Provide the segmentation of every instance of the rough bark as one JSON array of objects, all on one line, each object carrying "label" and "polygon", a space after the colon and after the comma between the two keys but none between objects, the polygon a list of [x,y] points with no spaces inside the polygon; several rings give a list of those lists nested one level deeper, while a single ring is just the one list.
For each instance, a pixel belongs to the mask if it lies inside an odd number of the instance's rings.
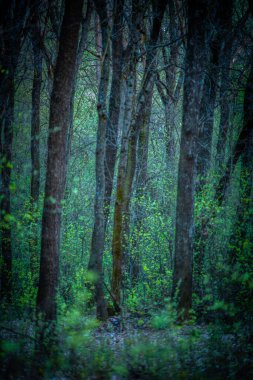
[{"label": "rough bark", "polygon": [[112,40],[112,80],[110,94],[108,119],[106,131],[106,142],[105,165],[105,227],[108,218],[111,200],[116,159],[117,149],[117,143],[119,122],[121,102],[122,71],[123,61],[122,55],[123,53],[123,33],[122,29],[124,0],[114,1]]},{"label": "rough bark", "polygon": [[101,26],[102,40],[101,76],[100,78],[97,107],[98,115],[98,123],[96,149],[96,188],[94,210],[94,224],[92,236],[90,260],[89,263],[89,270],[91,270],[96,274],[95,289],[95,297],[97,314],[97,318],[102,320],[106,319],[107,315],[106,303],[104,298],[103,281],[103,257],[105,234],[104,196],[105,192],[105,172],[104,168],[105,154],[105,145],[107,118],[106,98],[108,89],[109,75],[109,54],[108,50],[109,38],[109,32],[106,2],[106,0],[96,0],[95,5],[100,21]]},{"label": "rough bark", "polygon": [[75,71],[79,31],[82,13],[82,8],[83,0],[77,0],[73,2],[70,0],[66,0],[63,21],[60,35],[59,48],[50,105],[49,133],[48,138],[48,156],[45,189],[45,197],[43,210],[42,223],[41,252],[40,265],[39,286],[37,300],[37,313],[45,320],[50,322],[56,319],[56,296],[58,283],[59,265],[60,243],[61,212],[62,202],[64,195],[66,176],[66,166],[67,140],[69,125],[70,103]]},{"label": "rough bark", "polygon": [[179,315],[180,319],[185,319],[189,317],[189,313],[192,305],[192,268],[194,217],[194,199],[195,183],[196,161],[196,139],[200,123],[200,110],[201,98],[204,76],[203,69],[207,59],[205,46],[206,36],[206,26],[208,10],[208,2],[201,0],[188,0],[188,32],[186,53],[183,107],[183,117],[180,147],[180,156],[178,174],[176,220],[175,251],[172,294],[175,299],[176,296]]}]

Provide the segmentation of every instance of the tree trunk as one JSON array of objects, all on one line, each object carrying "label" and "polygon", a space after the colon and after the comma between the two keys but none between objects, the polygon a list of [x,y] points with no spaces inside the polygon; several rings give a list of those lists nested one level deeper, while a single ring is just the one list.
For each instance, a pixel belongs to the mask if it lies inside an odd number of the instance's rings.
[{"label": "tree trunk", "polygon": [[97,314],[97,318],[101,320],[105,320],[107,316],[106,302],[104,298],[103,281],[103,255],[105,235],[104,197],[105,193],[105,172],[104,168],[105,154],[105,145],[107,118],[106,99],[108,89],[109,75],[109,54],[108,50],[109,38],[109,31],[106,1],[104,0],[96,0],[95,3],[96,10],[99,16],[101,26],[102,38],[101,74],[99,88],[97,108],[98,114],[98,123],[96,149],[96,187],[94,211],[94,224],[92,236],[90,260],[88,268],[95,273],[97,278],[95,284],[95,295]]},{"label": "tree trunk", "polygon": [[121,183],[121,189],[119,189],[119,184],[117,184],[117,194],[115,206],[115,212],[116,212],[117,198],[120,198],[119,205],[120,203],[119,212],[115,213],[114,220],[114,230],[115,240],[117,244],[113,245],[112,253],[113,257],[112,290],[117,300],[118,304],[120,304],[120,291],[122,279],[122,265],[124,261],[124,240],[125,242],[129,223],[129,211],[130,199],[132,192],[132,187],[136,166],[136,152],[139,133],[143,120],[143,116],[146,112],[146,106],[151,96],[154,83],[154,71],[156,52],[155,46],[158,40],[163,16],[166,4],[164,3],[160,4],[158,1],[153,3],[153,23],[149,42],[147,46],[147,55],[145,69],[140,92],[138,98],[136,114],[130,126],[127,150],[127,160],[124,179]]},{"label": "tree trunk", "polygon": [[135,68],[133,67],[129,71],[126,82],[126,92],[124,114],[124,122],[121,141],[121,146],[117,180],[117,186],[114,213],[114,223],[112,245],[113,264],[112,281],[112,289],[114,297],[118,306],[120,305],[120,296],[122,275],[123,257],[123,232],[124,234],[123,225],[123,219],[125,215],[126,201],[124,192],[127,161],[127,156],[128,136],[131,122],[134,94]]},{"label": "tree trunk", "polygon": [[[40,101],[42,81],[42,52],[41,48],[42,40],[41,31],[39,23],[39,9],[37,4],[34,10],[33,16],[31,19],[31,36],[33,51],[34,74],[33,75],[32,100],[31,129],[31,210],[34,211],[37,206],[40,192]],[[38,245],[38,237],[37,220],[34,220],[32,228],[33,229],[31,238],[29,242],[30,254],[30,269],[35,285],[37,284],[38,270],[39,266]]]},{"label": "tree trunk", "polygon": [[[145,213],[145,208],[143,207],[143,203],[146,192],[147,181],[148,157],[149,133],[149,127],[151,111],[153,94],[153,88],[152,88],[143,113],[143,118],[139,128],[140,128],[137,149],[136,181],[136,196],[137,200],[135,210],[135,239],[133,243],[136,248],[136,255],[130,259],[131,263],[130,264],[132,276],[132,280],[136,282],[138,278],[140,270],[140,258],[138,252],[138,239],[141,229]],[[129,221],[126,223],[129,224]]]},{"label": "tree trunk", "polygon": [[[56,295],[58,283],[59,265],[60,243],[61,212],[62,202],[64,195],[66,176],[66,167],[67,141],[69,126],[71,92],[73,86],[77,52],[80,22],[81,22],[83,0],[77,0],[73,2],[70,0],[66,0],[63,20],[61,29],[58,54],[50,106],[49,132],[48,141],[48,156],[45,189],[45,196],[42,220],[41,255],[40,262],[39,288],[37,299],[37,312],[39,317],[41,316],[43,320],[50,322],[56,319]],[[43,339],[43,330],[40,335]]]},{"label": "tree trunk", "polygon": [[[198,157],[197,158],[197,191],[200,192],[206,183],[207,177],[211,162],[212,141],[213,133],[215,105],[216,107],[217,92],[221,67],[224,63],[229,63],[228,53],[224,46],[226,45],[228,36],[230,32],[230,25],[232,14],[232,2],[227,0],[221,0],[214,3],[211,15],[211,19],[214,30],[210,30],[208,41],[210,41],[210,62],[204,82],[201,104],[201,112],[202,124],[198,135],[197,142]],[[194,272],[195,274],[194,289],[201,297],[203,288],[202,282],[203,278],[202,273],[204,262],[207,220],[209,218],[202,218],[201,222],[197,227],[195,231],[194,242],[194,250],[195,254],[194,263]],[[228,105],[228,101],[224,92],[220,102]],[[224,68],[222,71],[221,85],[224,85]],[[221,112],[221,122],[224,121],[225,109]],[[211,37],[213,32],[213,38]]]},{"label": "tree trunk", "polygon": [[223,0],[223,6],[221,10],[221,21],[222,19],[221,27],[223,31],[223,45],[221,51],[219,63],[221,67],[221,73],[220,96],[220,118],[218,139],[216,156],[220,165],[224,165],[225,154],[226,150],[227,136],[229,130],[230,112],[229,95],[229,91],[231,86],[230,69],[232,54],[232,50],[233,40],[231,37],[232,21],[233,5],[233,1],[227,0]]},{"label": "tree trunk", "polygon": [[106,142],[105,165],[105,226],[106,226],[109,213],[113,183],[117,150],[117,144],[119,121],[121,102],[122,72],[123,35],[122,28],[124,0],[115,1],[113,14],[114,20],[112,34],[112,80],[109,104],[109,113],[106,131]]},{"label": "tree trunk", "polygon": [[41,40],[39,22],[38,16],[36,13],[33,20],[32,31],[32,39],[34,62],[34,74],[33,78],[32,99],[32,105],[31,128],[31,158],[32,162],[31,175],[31,198],[33,203],[37,203],[40,191],[40,144],[39,140],[40,136],[40,99],[42,80],[42,63]]},{"label": "tree trunk", "polygon": [[192,265],[193,243],[194,215],[194,199],[195,183],[196,161],[196,138],[200,124],[200,108],[201,98],[204,76],[204,66],[207,60],[206,49],[206,25],[208,10],[208,3],[202,0],[188,0],[188,34],[186,55],[183,108],[183,119],[181,135],[179,168],[178,173],[177,206],[176,215],[175,255],[174,260],[173,285],[172,296],[177,298],[177,302],[179,318],[184,319],[188,318],[192,303]]},{"label": "tree trunk", "polygon": [[89,0],[88,0],[86,10],[86,14],[82,21],[81,26],[81,34],[78,46],[78,50],[77,57],[76,66],[75,70],[74,83],[71,96],[70,117],[70,123],[68,137],[68,147],[67,160],[68,160],[71,154],[71,144],[73,132],[74,114],[74,109],[75,91],[76,89],[78,72],[82,62],[83,55],[87,45],[87,41],[90,23],[92,12],[93,9]]}]

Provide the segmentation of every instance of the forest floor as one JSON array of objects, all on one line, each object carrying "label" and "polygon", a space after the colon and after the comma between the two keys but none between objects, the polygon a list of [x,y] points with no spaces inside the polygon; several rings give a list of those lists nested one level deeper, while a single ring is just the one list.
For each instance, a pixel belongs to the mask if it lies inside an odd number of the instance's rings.
[{"label": "forest floor", "polygon": [[[182,379],[252,379],[253,370],[252,355],[252,345],[250,339],[220,325],[194,324],[177,325],[168,320],[164,320],[161,315],[158,319],[150,314],[129,313],[123,316],[110,317],[107,321],[94,328],[83,327],[88,319],[83,317],[83,325],[72,325],[71,330],[68,325],[62,331],[60,339],[60,354],[65,363],[56,370],[53,377],[49,376],[44,378],[59,380],[80,379],[98,380],[103,379],[115,380],[130,379],[157,379],[161,380]],[[10,360],[13,364],[13,357],[17,356],[14,361],[19,371],[23,372],[23,363],[29,361],[33,362],[34,324],[26,321],[9,321],[0,332],[0,337],[2,341],[14,343],[5,345],[5,357],[1,354],[4,366],[8,370]],[[27,377],[20,376],[20,380]]]}]

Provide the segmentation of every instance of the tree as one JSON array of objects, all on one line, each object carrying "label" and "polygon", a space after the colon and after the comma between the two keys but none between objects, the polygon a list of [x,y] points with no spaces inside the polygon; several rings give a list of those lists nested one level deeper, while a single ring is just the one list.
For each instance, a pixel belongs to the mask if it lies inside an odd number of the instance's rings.
[{"label": "tree", "polygon": [[184,319],[188,318],[192,303],[193,236],[194,236],[194,203],[196,160],[196,140],[198,131],[200,127],[200,108],[202,92],[202,85],[204,78],[204,68],[207,61],[206,40],[207,28],[208,2],[201,0],[188,0],[187,4],[188,20],[188,31],[185,64],[184,95],[183,102],[183,118],[181,134],[177,195],[176,220],[175,250],[172,295],[177,298],[178,308],[180,318]]},{"label": "tree", "polygon": [[[115,208],[113,232],[112,254],[113,256],[112,289],[115,298],[120,305],[120,294],[122,278],[122,271],[124,246],[124,242],[126,231],[126,227],[129,222],[128,216],[130,200],[132,192],[132,187],[136,166],[136,151],[139,134],[141,128],[146,137],[149,131],[145,130],[149,127],[148,120],[148,111],[149,100],[152,95],[152,91],[154,83],[154,69],[156,53],[155,47],[159,37],[164,12],[166,6],[166,2],[161,3],[158,1],[152,1],[152,27],[149,40],[146,47],[147,50],[146,63],[141,85],[136,105],[136,112],[132,117],[132,119],[128,134],[127,149],[127,161],[124,165],[125,171],[123,176],[119,171],[119,178],[123,179],[117,181],[117,193],[115,203]],[[140,19],[143,23],[143,15],[140,9],[141,2],[135,4],[136,9],[132,12],[135,18],[133,26],[137,27],[137,31],[141,30],[139,22],[136,22],[138,13],[140,13]],[[144,141],[145,146],[144,151],[147,150],[147,139],[145,136]],[[123,152],[125,153],[125,148]]]},{"label": "tree", "polygon": [[31,127],[31,158],[32,162],[31,175],[31,198],[33,203],[37,203],[40,191],[40,123],[40,101],[42,81],[42,41],[41,30],[39,20],[39,8],[36,4],[31,20],[31,37],[33,50],[34,64],[33,89],[32,87],[32,104]]},{"label": "tree", "polygon": [[95,273],[96,277],[95,288],[95,297],[97,312],[97,317],[102,320],[106,319],[107,315],[106,303],[104,298],[103,283],[103,255],[105,235],[105,221],[104,208],[105,186],[105,143],[107,119],[106,96],[107,96],[109,77],[109,53],[108,49],[109,45],[109,29],[107,11],[107,5],[106,0],[95,0],[95,8],[100,20],[102,37],[101,75],[100,80],[97,104],[98,122],[96,148],[96,188],[94,210],[94,223],[92,236],[90,260],[88,268]]},{"label": "tree", "polygon": [[50,113],[48,143],[48,156],[45,189],[45,195],[42,220],[41,253],[40,264],[39,286],[37,300],[37,313],[44,320],[49,322],[56,319],[56,296],[58,283],[59,267],[60,243],[61,219],[62,199],[63,201],[66,178],[66,167],[67,143],[70,115],[70,103],[75,71],[77,52],[80,25],[82,14],[82,10],[83,0],[78,0],[73,3],[71,0],[66,0],[63,20],[60,34],[59,49],[53,84],[53,87],[50,104]]},{"label": "tree", "polygon": [[123,12],[124,0],[114,1],[113,18],[112,43],[112,79],[109,103],[109,112],[107,121],[106,134],[105,170],[105,226],[107,222],[110,206],[116,160],[117,148],[117,143],[121,102],[122,84],[123,51],[123,30],[122,26],[123,20]]}]

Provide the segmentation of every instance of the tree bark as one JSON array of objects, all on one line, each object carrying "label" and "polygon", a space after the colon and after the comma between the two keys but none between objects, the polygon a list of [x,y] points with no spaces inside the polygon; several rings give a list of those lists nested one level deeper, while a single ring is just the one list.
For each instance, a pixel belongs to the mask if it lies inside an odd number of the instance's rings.
[{"label": "tree bark", "polygon": [[122,55],[123,53],[123,33],[122,29],[124,0],[114,1],[114,20],[112,34],[112,80],[109,104],[109,112],[106,133],[106,142],[105,165],[105,229],[109,213],[113,183],[116,160],[117,148],[117,143],[119,122],[121,102],[122,73],[123,59]]},{"label": "tree bark", "polygon": [[120,296],[122,275],[123,259],[123,235],[124,231],[123,226],[125,213],[124,213],[126,206],[126,200],[124,192],[125,178],[127,162],[127,155],[128,137],[131,121],[134,96],[135,66],[134,62],[129,71],[126,82],[126,92],[124,114],[124,122],[121,141],[121,146],[117,180],[117,186],[115,203],[114,214],[114,223],[112,245],[113,264],[112,281],[112,289],[117,305],[120,305]]},{"label": "tree bark", "polygon": [[[59,266],[60,244],[61,212],[62,202],[64,195],[66,176],[66,169],[67,139],[69,126],[70,106],[71,95],[74,79],[80,23],[81,21],[83,0],[77,0],[73,2],[70,0],[66,0],[63,20],[60,35],[59,48],[50,105],[49,133],[48,140],[48,156],[45,189],[45,195],[42,220],[41,254],[40,265],[39,286],[37,300],[37,312],[39,317],[46,321],[50,322],[56,319],[56,297],[58,282]],[[43,330],[41,333],[43,338]]]},{"label": "tree bark", "polygon": [[173,285],[172,292],[173,297],[177,299],[179,318],[183,319],[187,319],[192,305],[192,268],[194,217],[194,199],[195,183],[196,161],[196,139],[200,123],[200,110],[201,98],[204,76],[204,66],[207,61],[206,46],[206,26],[208,11],[208,2],[201,0],[188,0],[188,33],[186,53],[184,89],[183,110],[183,117],[180,148],[180,156],[178,174],[177,202],[176,215],[175,255],[174,260]]},{"label": "tree bark", "polygon": [[104,298],[103,281],[103,257],[105,234],[104,195],[105,197],[105,170],[104,166],[105,156],[105,145],[107,118],[106,98],[108,89],[109,75],[109,54],[108,50],[109,38],[109,31],[106,0],[96,0],[95,5],[100,21],[101,26],[102,40],[101,76],[100,79],[97,105],[98,117],[98,123],[96,149],[96,188],[94,210],[94,223],[92,236],[90,260],[88,268],[96,274],[95,289],[95,297],[97,314],[97,318],[101,320],[105,320],[107,316],[106,302]]}]

